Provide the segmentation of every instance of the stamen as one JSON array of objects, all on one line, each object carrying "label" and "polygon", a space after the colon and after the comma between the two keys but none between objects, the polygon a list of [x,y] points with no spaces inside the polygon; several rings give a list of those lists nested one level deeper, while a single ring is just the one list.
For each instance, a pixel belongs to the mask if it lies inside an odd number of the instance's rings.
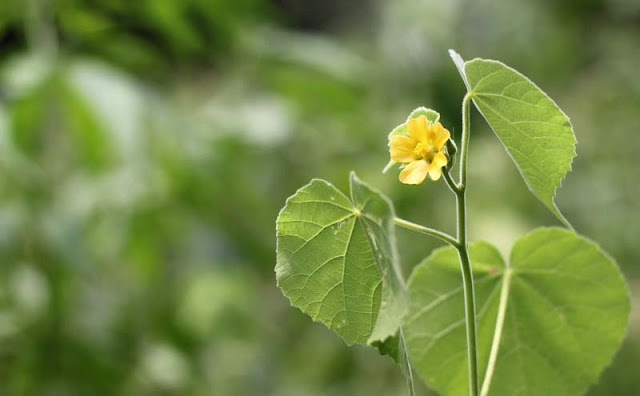
[{"label": "stamen", "polygon": [[414,152],[416,155],[430,163],[438,152],[435,147],[427,143],[419,142],[414,150]]}]

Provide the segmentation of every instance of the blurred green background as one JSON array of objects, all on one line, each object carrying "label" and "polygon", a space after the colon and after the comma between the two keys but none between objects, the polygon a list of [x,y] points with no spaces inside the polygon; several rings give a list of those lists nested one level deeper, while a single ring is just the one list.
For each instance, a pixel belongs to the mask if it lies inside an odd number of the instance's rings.
[{"label": "blurred green background", "polygon": [[[640,77],[640,4],[637,0],[533,1],[495,0],[356,0],[352,1],[256,0],[3,0],[0,4],[0,395],[397,395],[405,393],[402,376],[391,360],[366,347],[347,348],[340,338],[291,307],[275,285],[275,219],[286,198],[313,177],[325,178],[345,190],[350,169],[394,199],[399,216],[453,232],[453,200],[442,182],[413,187],[399,184],[396,173],[380,174],[388,159],[386,134],[420,104],[440,110],[443,122],[458,140],[463,85],[446,51],[453,47],[464,56],[499,59],[523,72],[550,94],[571,118],[578,138],[577,159],[558,196],[558,205],[579,232],[597,241],[620,262],[634,297],[628,337],[613,363],[588,395],[640,396],[640,245],[640,156]],[[518,236],[538,226],[559,224],[528,191],[498,141],[474,111],[469,172],[470,237],[494,242],[504,253]],[[438,243],[398,230],[405,274]]]}]

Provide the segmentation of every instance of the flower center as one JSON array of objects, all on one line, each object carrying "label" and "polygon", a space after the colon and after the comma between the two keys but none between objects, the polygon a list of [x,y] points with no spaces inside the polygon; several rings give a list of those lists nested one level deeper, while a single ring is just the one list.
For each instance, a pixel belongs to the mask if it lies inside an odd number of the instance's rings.
[{"label": "flower center", "polygon": [[437,151],[434,146],[431,145],[427,143],[419,142],[416,146],[414,150],[414,152],[416,155],[429,162],[431,162],[437,153]]}]

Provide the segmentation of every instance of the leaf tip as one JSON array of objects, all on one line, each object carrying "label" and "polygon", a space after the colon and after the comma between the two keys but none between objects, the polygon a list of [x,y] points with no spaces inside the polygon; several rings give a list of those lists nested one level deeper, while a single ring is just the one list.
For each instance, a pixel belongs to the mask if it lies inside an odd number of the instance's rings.
[{"label": "leaf tip", "polygon": [[465,62],[461,56],[453,48],[448,50],[450,56],[458,71],[468,91],[472,90],[471,89],[470,85],[467,79],[465,69]]},{"label": "leaf tip", "polygon": [[360,182],[360,180],[357,176],[357,175],[354,170],[351,170],[349,174],[349,179],[350,183],[356,182]]}]

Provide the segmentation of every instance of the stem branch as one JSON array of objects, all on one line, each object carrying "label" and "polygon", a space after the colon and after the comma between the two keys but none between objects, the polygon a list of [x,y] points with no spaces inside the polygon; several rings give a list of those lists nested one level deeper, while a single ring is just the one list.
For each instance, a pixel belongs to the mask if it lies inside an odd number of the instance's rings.
[{"label": "stem branch", "polygon": [[443,176],[450,190],[455,194],[456,194],[460,191],[460,187],[459,186],[452,178],[449,172],[449,169],[447,169],[443,172]]},{"label": "stem branch", "polygon": [[437,230],[413,223],[403,219],[395,217],[394,219],[394,223],[399,226],[404,228],[438,238],[448,243],[457,248],[458,244],[457,240],[452,236],[444,232]]}]

